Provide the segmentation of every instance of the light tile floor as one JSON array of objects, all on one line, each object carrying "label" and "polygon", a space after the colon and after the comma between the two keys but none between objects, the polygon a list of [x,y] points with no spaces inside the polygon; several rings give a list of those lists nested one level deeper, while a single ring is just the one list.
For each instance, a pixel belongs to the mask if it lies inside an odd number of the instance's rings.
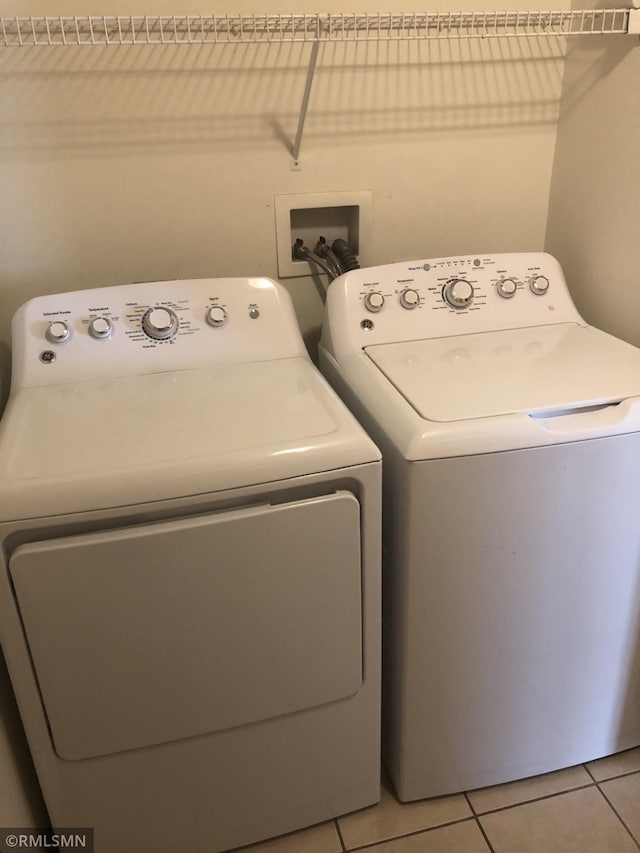
[{"label": "light tile floor", "polygon": [[245,848],[248,853],[343,853],[356,850],[377,853],[636,853],[640,848],[640,752],[638,748],[607,758],[533,778],[467,793],[401,805],[395,797],[388,782],[384,782],[380,804],[305,830]]}]

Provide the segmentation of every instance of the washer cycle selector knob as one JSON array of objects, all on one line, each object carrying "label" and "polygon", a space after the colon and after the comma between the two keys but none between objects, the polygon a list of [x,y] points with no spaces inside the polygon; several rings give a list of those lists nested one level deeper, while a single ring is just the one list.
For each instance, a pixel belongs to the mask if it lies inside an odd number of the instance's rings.
[{"label": "washer cycle selector knob", "polygon": [[220,306],[212,306],[207,310],[206,319],[207,323],[213,327],[219,328],[226,324],[228,317],[225,309]]},{"label": "washer cycle selector knob", "polygon": [[45,334],[48,341],[55,344],[60,344],[69,340],[70,336],[70,330],[68,324],[63,321],[54,321],[49,324]]},{"label": "washer cycle selector knob", "polygon": [[549,287],[549,282],[548,278],[542,275],[536,275],[529,279],[529,288],[534,295],[544,295],[547,291]]},{"label": "washer cycle selector knob", "polygon": [[419,305],[420,297],[418,291],[412,288],[407,288],[400,293],[400,303],[403,308],[410,310],[415,308]]},{"label": "washer cycle selector knob", "polygon": [[472,285],[466,280],[457,278],[451,280],[445,285],[443,295],[448,304],[457,309],[462,309],[467,307],[472,303],[474,295],[474,290]]},{"label": "washer cycle selector knob", "polygon": [[91,337],[102,340],[110,338],[113,331],[113,327],[111,321],[106,317],[95,317],[89,323],[88,331]]},{"label": "washer cycle selector knob", "polygon": [[162,307],[155,307],[148,310],[144,315],[142,319],[142,327],[146,334],[155,339],[162,340],[170,338],[177,332],[179,324],[176,314],[170,309]]},{"label": "washer cycle selector knob", "polygon": [[515,295],[517,287],[516,281],[512,278],[504,278],[498,282],[496,287],[498,295],[504,298],[511,298]]},{"label": "washer cycle selector knob", "polygon": [[364,303],[367,310],[374,313],[379,312],[383,308],[385,301],[383,294],[377,291],[372,291],[365,296]]}]

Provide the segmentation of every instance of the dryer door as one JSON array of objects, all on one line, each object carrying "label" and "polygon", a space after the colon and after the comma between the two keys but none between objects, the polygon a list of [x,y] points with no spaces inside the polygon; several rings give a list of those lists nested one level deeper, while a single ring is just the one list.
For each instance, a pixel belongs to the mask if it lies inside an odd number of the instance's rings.
[{"label": "dryer door", "polygon": [[362,681],[360,506],[353,494],[338,491],[330,495],[286,504],[242,508],[195,517],[32,543],[17,547],[10,560],[10,571],[56,752],[64,759],[81,759],[221,730],[309,708],[357,693]]}]

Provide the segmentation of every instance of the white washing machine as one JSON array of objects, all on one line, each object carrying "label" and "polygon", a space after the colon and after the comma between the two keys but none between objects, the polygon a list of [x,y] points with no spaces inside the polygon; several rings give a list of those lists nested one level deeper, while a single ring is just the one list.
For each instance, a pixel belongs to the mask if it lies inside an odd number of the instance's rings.
[{"label": "white washing machine", "polygon": [[586,324],[573,306],[559,264],[547,254],[504,254],[401,263],[347,273],[330,286],[321,347],[321,366],[383,451],[384,523],[383,752],[400,799],[412,800],[514,780],[590,760],[640,743],[640,351]]},{"label": "white washing machine", "polygon": [[259,278],[148,283],[40,297],[23,306],[14,317],[12,391],[0,429],[0,511],[3,570],[0,583],[0,635],[21,714],[53,826],[95,828],[95,853],[212,853],[299,828],[376,802],[379,794],[380,453],[307,358],[288,294],[269,280]]}]

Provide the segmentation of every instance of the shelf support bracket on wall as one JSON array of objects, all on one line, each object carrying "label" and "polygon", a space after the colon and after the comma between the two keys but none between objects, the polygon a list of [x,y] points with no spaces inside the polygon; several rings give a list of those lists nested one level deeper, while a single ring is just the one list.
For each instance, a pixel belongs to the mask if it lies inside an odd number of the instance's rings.
[{"label": "shelf support bracket on wall", "polygon": [[320,44],[320,40],[315,40],[312,45],[304,91],[299,116],[297,130],[291,153],[292,153],[292,161],[291,168],[295,171],[300,170],[300,165],[299,156],[303,132],[306,118],[319,50]]}]

